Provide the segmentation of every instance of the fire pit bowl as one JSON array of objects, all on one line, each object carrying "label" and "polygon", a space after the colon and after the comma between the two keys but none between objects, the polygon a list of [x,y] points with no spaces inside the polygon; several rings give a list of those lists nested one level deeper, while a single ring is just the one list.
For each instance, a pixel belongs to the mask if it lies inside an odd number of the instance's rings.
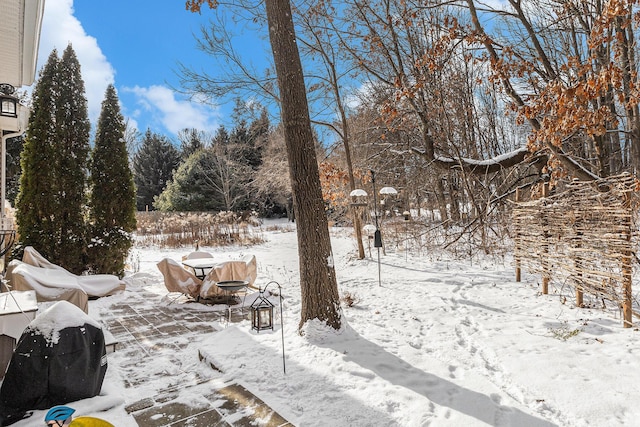
[{"label": "fire pit bowl", "polygon": [[217,286],[225,291],[231,292],[235,292],[247,287],[248,285],[248,281],[238,280],[229,280],[227,281],[221,281],[216,283]]}]

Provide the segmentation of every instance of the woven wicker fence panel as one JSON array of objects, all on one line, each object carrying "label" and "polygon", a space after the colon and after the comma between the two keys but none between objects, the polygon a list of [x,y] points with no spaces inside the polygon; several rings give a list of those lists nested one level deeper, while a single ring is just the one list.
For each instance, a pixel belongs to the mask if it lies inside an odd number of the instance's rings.
[{"label": "woven wicker fence panel", "polygon": [[637,203],[635,195],[636,181],[631,175],[625,174],[601,181],[591,182],[570,182],[564,191],[532,201],[515,203],[511,219],[515,230],[515,259],[522,267],[535,274],[550,278],[554,281],[570,285],[580,290],[619,302],[623,300],[623,282],[630,279],[633,249],[636,239],[634,214]]}]

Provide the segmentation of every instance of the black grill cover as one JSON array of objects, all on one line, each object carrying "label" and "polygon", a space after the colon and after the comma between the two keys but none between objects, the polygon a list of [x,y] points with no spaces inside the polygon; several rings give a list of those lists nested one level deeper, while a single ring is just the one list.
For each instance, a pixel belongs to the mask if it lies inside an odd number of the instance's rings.
[{"label": "black grill cover", "polygon": [[[28,410],[37,409],[48,409],[53,406],[95,396],[100,393],[107,367],[107,360],[104,337],[102,329],[91,324],[86,323],[81,326],[67,327],[59,330],[57,342],[53,343],[30,325],[22,335],[13,354],[0,390],[0,424],[8,425],[5,420],[18,418]],[[80,309],[77,315],[86,315]],[[71,305],[65,301],[56,304],[65,303]]]}]

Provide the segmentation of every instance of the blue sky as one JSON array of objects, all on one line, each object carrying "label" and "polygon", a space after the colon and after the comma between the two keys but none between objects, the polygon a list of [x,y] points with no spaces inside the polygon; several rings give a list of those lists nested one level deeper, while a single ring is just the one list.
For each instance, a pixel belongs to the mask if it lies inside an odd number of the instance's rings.
[{"label": "blue sky", "polygon": [[[81,64],[88,102],[90,119],[95,127],[106,87],[110,82],[115,85],[122,104],[122,112],[139,131],[144,132],[147,128],[172,138],[181,129],[191,127],[212,132],[221,124],[230,125],[229,112],[231,105],[213,106],[191,102],[170,89],[179,85],[176,73],[179,62],[197,69],[204,67],[211,69],[213,61],[197,48],[194,34],[200,35],[200,26],[209,22],[210,11],[204,8],[201,16],[187,11],[182,0],[161,0],[153,1],[131,0],[46,0],[38,59],[38,72],[54,47],[60,55],[70,41]],[[237,43],[247,45],[248,41],[239,39]]]}]

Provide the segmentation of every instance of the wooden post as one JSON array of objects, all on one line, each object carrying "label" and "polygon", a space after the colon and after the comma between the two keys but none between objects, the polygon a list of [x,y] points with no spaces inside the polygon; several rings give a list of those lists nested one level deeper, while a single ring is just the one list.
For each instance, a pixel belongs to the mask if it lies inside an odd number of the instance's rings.
[{"label": "wooden post", "polygon": [[[521,252],[519,230],[516,230],[515,241],[515,256],[516,254],[515,263],[515,278],[516,282],[521,282],[521,259],[520,261]],[[516,187],[515,198],[515,202],[520,202],[521,194],[521,189]]]},{"label": "wooden post", "polygon": [[[542,294],[548,294],[548,287],[550,279],[550,269],[548,263],[548,257],[544,256],[543,260],[543,264],[544,268],[542,280]],[[544,238],[543,249],[544,253],[548,253],[549,249],[549,232],[547,229],[548,223],[545,218],[547,214],[544,209],[542,213],[543,217],[543,240]],[[543,187],[543,198],[548,197],[549,189],[549,184],[544,182]]]},{"label": "wooden post", "polygon": [[623,294],[623,300],[622,307],[624,328],[629,328],[633,326],[632,317],[632,244],[631,240],[632,230],[632,223],[631,202],[629,193],[625,191],[624,195],[625,199],[624,204],[628,214],[628,229],[625,231],[627,244],[622,257],[622,264],[623,282],[622,286]]}]

